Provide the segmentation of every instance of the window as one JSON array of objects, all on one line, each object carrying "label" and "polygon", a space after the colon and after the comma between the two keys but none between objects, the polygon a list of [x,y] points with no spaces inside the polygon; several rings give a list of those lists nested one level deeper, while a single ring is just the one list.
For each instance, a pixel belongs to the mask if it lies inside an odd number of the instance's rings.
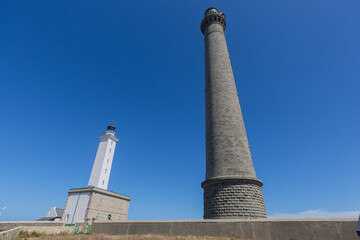
[{"label": "window", "polygon": [[113,143],[114,142],[111,142],[111,146]]},{"label": "window", "polygon": [[109,214],[107,218],[108,221],[111,221],[111,214]]},{"label": "window", "polygon": [[105,169],[105,174],[107,171],[107,169]]},{"label": "window", "polygon": [[121,216],[118,216],[118,220],[121,220]]},{"label": "window", "polygon": [[104,185],[104,179],[102,182],[102,185]]},{"label": "window", "polygon": [[110,147],[109,152],[111,152],[111,148]]},{"label": "window", "polygon": [[103,198],[100,198],[100,200],[99,205],[102,206],[103,204]]},{"label": "window", "polygon": [[96,215],[96,220],[99,220],[100,214],[98,212]]},{"label": "window", "polygon": [[109,159],[107,159],[107,163],[109,163]]},{"label": "window", "polygon": [[120,210],[122,210],[122,202],[120,202]]},{"label": "window", "polygon": [[110,204],[111,209],[114,205],[114,201],[113,199],[110,203]]}]

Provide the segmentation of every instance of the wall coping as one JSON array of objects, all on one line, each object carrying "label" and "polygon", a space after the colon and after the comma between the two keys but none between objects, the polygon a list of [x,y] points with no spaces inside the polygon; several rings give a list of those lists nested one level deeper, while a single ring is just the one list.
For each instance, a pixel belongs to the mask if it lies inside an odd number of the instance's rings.
[{"label": "wall coping", "polygon": [[107,224],[116,223],[167,223],[165,222],[172,223],[176,223],[174,222],[181,223],[218,223],[241,222],[250,222],[248,223],[255,222],[320,222],[318,221],[325,222],[357,222],[357,218],[295,218],[291,219],[203,219],[195,220],[197,219],[191,220],[134,220],[112,221],[97,221],[93,223],[109,223]]},{"label": "wall coping", "polygon": [[92,192],[98,193],[104,195],[106,195],[129,201],[131,200],[129,196],[128,196],[110,191],[106,190],[91,186],[92,187],[78,188],[74,188],[70,189],[68,193],[69,195],[75,193],[94,193]]},{"label": "wall coping", "polygon": [[46,223],[51,224],[55,224],[59,225],[60,223],[64,224],[67,222],[63,221],[0,221],[0,224],[7,223],[13,223],[11,224],[18,223],[23,223],[30,224],[28,223],[41,224]]}]

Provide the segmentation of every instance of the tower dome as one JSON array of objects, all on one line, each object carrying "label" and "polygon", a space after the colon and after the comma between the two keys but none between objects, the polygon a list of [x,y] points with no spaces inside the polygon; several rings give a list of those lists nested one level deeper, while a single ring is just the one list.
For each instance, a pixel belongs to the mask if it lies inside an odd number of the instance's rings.
[{"label": "tower dome", "polygon": [[107,131],[115,131],[116,127],[112,124],[108,126],[107,127]]},{"label": "tower dome", "polygon": [[212,7],[208,8],[205,12],[204,16],[205,16],[212,13],[219,13],[219,10],[218,9],[214,7]]}]

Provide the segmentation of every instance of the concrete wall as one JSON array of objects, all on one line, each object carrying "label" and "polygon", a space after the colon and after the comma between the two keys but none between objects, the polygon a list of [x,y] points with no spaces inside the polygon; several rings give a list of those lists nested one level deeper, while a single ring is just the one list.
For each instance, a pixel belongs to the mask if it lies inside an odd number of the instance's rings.
[{"label": "concrete wall", "polygon": [[55,222],[49,221],[51,222],[47,221],[0,221],[0,229],[6,229],[4,230],[12,229],[18,227],[31,226],[50,227],[48,226],[56,227],[60,227],[64,226],[65,222],[61,221],[53,221]]},{"label": "concrete wall", "polygon": [[30,233],[35,231],[36,232],[46,234],[58,234],[65,233],[69,234],[74,232],[75,227],[61,226],[23,226],[22,225],[21,230],[25,231],[30,232]]},{"label": "concrete wall", "polygon": [[22,227],[17,227],[13,229],[12,229],[2,232],[0,232],[0,240],[11,240],[16,238],[19,234],[22,229],[20,228]]},{"label": "concrete wall", "polygon": [[78,228],[78,232],[82,232],[85,233],[88,227],[88,223],[82,222],[78,222],[75,224],[74,231],[76,226]]},{"label": "concrete wall", "polygon": [[189,236],[187,235],[202,236],[233,237],[263,240],[353,240],[359,239],[355,230],[357,219],[260,219],[258,220],[189,220],[167,221],[132,221],[110,222],[94,222],[92,228],[92,232],[108,234],[126,234],[130,235],[143,234],[155,234]]},{"label": "concrete wall", "polygon": [[9,240],[13,239],[19,235],[20,231],[26,231],[31,232],[35,231],[40,233],[51,234],[67,233],[71,233],[74,231],[74,227],[66,227],[64,226],[65,222],[61,222],[59,221],[55,222],[41,221],[10,221],[8,222],[0,222],[0,229],[7,229],[7,231],[1,232],[0,233],[0,240]]}]

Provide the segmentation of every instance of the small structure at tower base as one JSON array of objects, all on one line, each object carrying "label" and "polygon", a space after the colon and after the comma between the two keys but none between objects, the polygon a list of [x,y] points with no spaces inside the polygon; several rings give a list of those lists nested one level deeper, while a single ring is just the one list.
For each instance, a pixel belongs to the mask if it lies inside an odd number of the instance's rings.
[{"label": "small structure at tower base", "polygon": [[128,211],[129,207],[130,197],[113,192],[98,188],[94,187],[88,187],[86,188],[80,188],[70,189],[65,208],[63,219],[65,221],[69,224],[73,224],[79,222],[107,221],[116,220],[114,221],[127,220]]}]

